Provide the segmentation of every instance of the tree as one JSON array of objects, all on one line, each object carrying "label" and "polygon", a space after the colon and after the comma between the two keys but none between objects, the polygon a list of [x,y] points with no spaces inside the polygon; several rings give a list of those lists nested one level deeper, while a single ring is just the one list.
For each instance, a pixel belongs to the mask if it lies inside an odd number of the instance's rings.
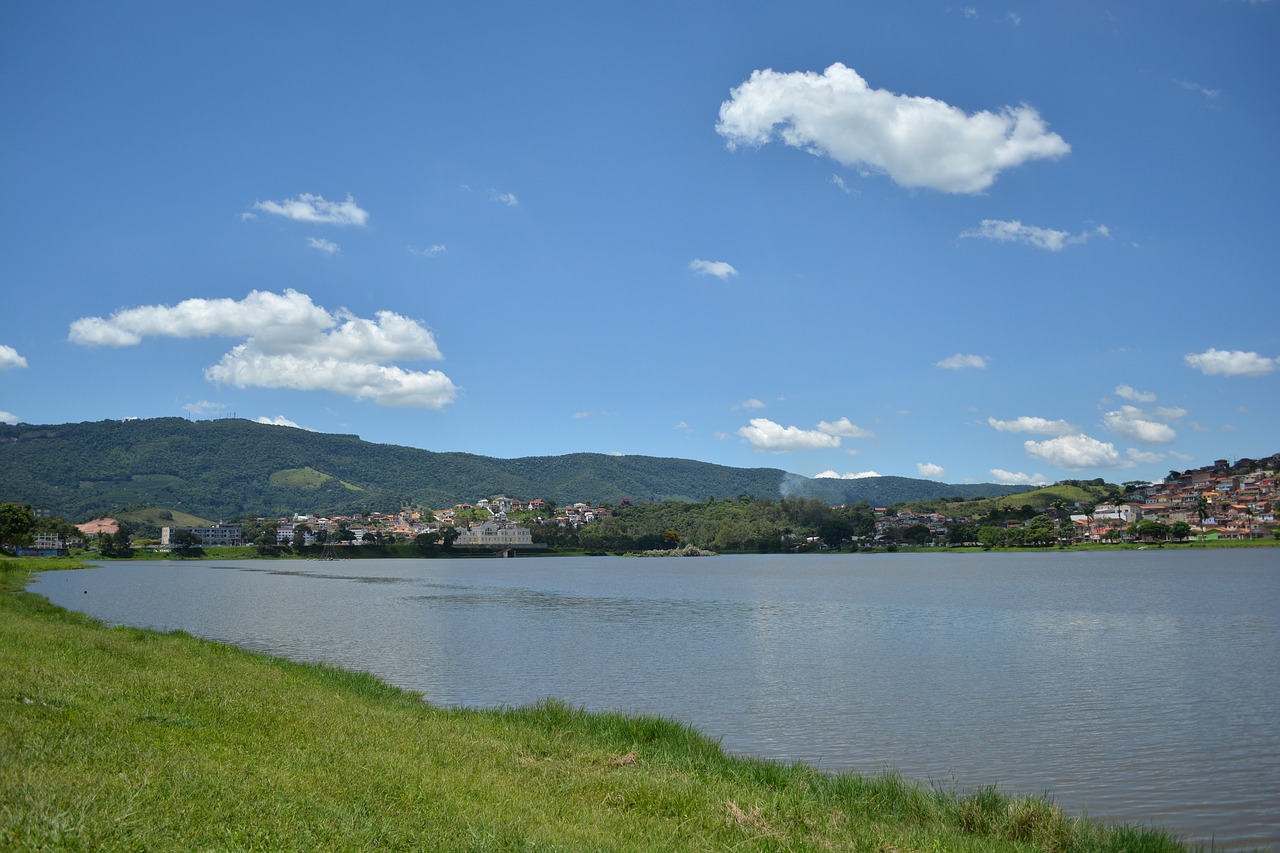
[{"label": "tree", "polygon": [[1194,510],[1201,525],[1203,526],[1205,520],[1211,513],[1211,506],[1206,496],[1202,494],[1198,497],[1194,506]]},{"label": "tree", "polygon": [[11,503],[0,505],[0,545],[15,546],[20,547],[32,544],[35,529],[35,517],[31,510],[24,506]]},{"label": "tree", "polygon": [[946,537],[948,545],[961,546],[978,540],[978,529],[976,525],[960,523],[948,524]]},{"label": "tree", "polygon": [[435,531],[426,531],[415,536],[414,541],[415,549],[421,553],[428,553],[432,551],[440,539],[440,534]]},{"label": "tree", "polygon": [[201,536],[188,529],[178,529],[171,534],[170,541],[171,545],[177,550],[180,556],[197,556],[203,553]]},{"label": "tree", "polygon": [[901,539],[905,542],[912,545],[921,546],[932,542],[932,533],[926,525],[922,524],[912,524],[901,531]]},{"label": "tree", "polygon": [[99,548],[102,557],[125,558],[132,556],[132,529],[126,524],[122,522],[117,525],[117,530],[112,534],[101,533]]},{"label": "tree", "polygon": [[1075,539],[1075,524],[1069,515],[1063,515],[1059,522],[1059,541],[1068,544],[1073,544]]},{"label": "tree", "polygon": [[1175,539],[1181,541],[1187,539],[1191,532],[1191,528],[1188,522],[1179,520],[1175,522],[1170,526],[1170,530]]},{"label": "tree", "polygon": [[1032,518],[1025,527],[1024,537],[1027,544],[1034,545],[1044,545],[1051,544],[1056,536],[1055,526],[1052,520],[1047,515],[1039,514]]}]

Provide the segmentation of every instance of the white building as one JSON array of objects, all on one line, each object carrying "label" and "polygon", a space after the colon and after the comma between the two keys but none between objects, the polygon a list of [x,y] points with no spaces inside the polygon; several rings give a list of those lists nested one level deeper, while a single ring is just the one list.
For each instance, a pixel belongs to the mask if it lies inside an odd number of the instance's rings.
[{"label": "white building", "polygon": [[490,521],[461,530],[454,542],[454,546],[473,546],[507,548],[506,547],[532,546],[531,530],[513,524],[503,525]]},{"label": "white building", "polygon": [[199,537],[201,544],[205,546],[238,546],[244,544],[242,530],[238,525],[223,525],[219,524],[212,527],[162,527],[161,532],[161,545],[166,546],[171,545],[171,536],[178,531],[189,531]]}]

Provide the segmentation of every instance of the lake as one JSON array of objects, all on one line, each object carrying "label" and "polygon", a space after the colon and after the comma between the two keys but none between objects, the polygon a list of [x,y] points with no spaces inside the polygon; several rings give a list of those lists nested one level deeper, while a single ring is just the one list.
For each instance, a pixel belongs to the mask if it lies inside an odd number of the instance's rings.
[{"label": "lake", "polygon": [[418,560],[119,562],[88,570],[44,573],[30,588],[55,603],[115,624],[184,631],[271,654],[371,671],[438,704],[474,707],[529,704],[550,696],[590,709],[658,714],[690,723],[736,753],[810,763],[827,770],[874,773],[893,768],[909,778],[965,789],[994,784],[1006,792],[1049,793],[1063,808],[1111,822],[1154,824],[1222,848],[1280,846],[1280,549],[1152,550],[1143,551],[938,554],[727,555],[711,558],[554,558]]}]

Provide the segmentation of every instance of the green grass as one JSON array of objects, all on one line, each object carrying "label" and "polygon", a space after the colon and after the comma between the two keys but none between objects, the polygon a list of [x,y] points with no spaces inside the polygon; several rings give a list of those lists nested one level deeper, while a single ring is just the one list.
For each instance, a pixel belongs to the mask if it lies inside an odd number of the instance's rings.
[{"label": "green grass", "polygon": [[179,527],[207,527],[213,525],[212,521],[177,510],[160,507],[146,507],[117,513],[115,517],[135,527],[148,527],[161,528],[166,526]]},{"label": "green grass", "polygon": [[0,560],[0,850],[281,850],[612,851],[647,850],[824,851],[1170,851],[1187,849],[1170,835],[1147,829],[1108,828],[1068,816],[1044,798],[1010,797],[990,790],[962,793],[920,787],[898,778],[824,774],[813,768],[726,756],[716,743],[684,725],[660,718],[589,713],[552,701],[517,709],[467,711],[436,708],[369,675],[288,662],[174,633],[107,627],[23,591],[31,570],[67,566],[56,561]]}]

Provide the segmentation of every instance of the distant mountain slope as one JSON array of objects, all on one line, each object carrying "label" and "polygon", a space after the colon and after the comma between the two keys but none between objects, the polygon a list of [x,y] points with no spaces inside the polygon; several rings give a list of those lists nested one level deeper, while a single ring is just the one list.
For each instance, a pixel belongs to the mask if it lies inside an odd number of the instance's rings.
[{"label": "distant mountain slope", "polygon": [[855,480],[810,479],[771,468],[740,469],[689,460],[580,453],[561,456],[503,459],[364,442],[356,436],[324,434],[236,419],[202,421],[162,418],[55,425],[0,425],[0,500],[52,506],[59,515],[75,521],[125,507],[162,506],[209,518],[300,512],[339,513],[393,510],[404,504],[438,508],[492,496],[600,503],[687,500],[748,495],[766,500],[797,493],[837,504],[867,501],[876,505],[952,496],[987,497],[1021,492],[1024,488],[994,485],[951,485],[896,476]]}]

